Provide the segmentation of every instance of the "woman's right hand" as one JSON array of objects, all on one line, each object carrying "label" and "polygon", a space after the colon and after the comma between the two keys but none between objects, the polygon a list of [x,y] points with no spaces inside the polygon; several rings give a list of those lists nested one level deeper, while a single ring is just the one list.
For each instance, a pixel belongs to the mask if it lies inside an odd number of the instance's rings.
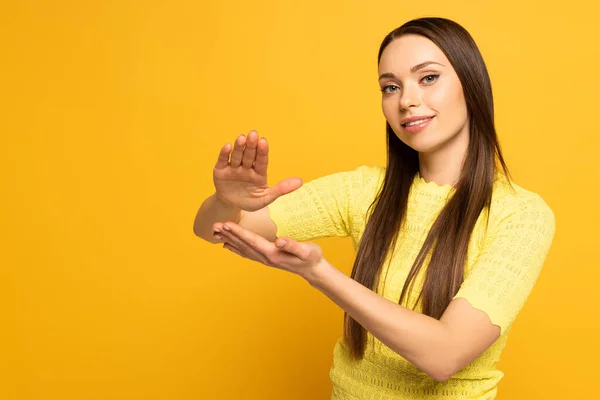
[{"label": "woman's right hand", "polygon": [[303,183],[300,178],[287,178],[271,188],[267,185],[268,145],[265,137],[259,138],[257,131],[251,131],[248,136],[240,135],[235,142],[233,149],[230,143],[222,147],[216,164],[213,170],[213,177],[217,198],[227,204],[249,212],[256,211],[267,206],[280,196],[287,194],[301,187]]}]

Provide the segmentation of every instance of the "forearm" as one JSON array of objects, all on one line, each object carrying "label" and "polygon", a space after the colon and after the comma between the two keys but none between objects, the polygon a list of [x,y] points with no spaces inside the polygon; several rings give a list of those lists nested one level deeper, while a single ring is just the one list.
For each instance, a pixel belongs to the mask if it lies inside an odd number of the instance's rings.
[{"label": "forearm", "polygon": [[194,233],[199,237],[212,243],[217,243],[221,242],[213,237],[213,232],[212,225],[217,222],[229,221],[238,222],[241,215],[241,209],[237,207],[231,206],[223,202],[214,194],[204,201],[197,213],[194,223]]},{"label": "forearm", "polygon": [[443,322],[401,306],[377,294],[344,274],[325,261],[322,266],[314,276],[306,278],[310,284],[328,297],[344,310],[376,338],[436,380],[441,381],[448,379],[453,365],[452,345],[450,329]]}]

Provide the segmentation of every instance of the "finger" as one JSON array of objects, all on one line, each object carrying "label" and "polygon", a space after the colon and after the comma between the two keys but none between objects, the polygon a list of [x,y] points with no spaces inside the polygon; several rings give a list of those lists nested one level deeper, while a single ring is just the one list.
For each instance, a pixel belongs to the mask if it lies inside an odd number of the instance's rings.
[{"label": "finger", "polygon": [[213,231],[213,232],[220,233],[222,232],[223,223],[221,222],[217,222],[212,225]]},{"label": "finger", "polygon": [[238,240],[266,257],[270,253],[274,251],[273,244],[264,238],[258,235],[253,232],[247,230],[232,222],[227,222],[223,224],[223,229],[222,233],[231,233],[235,240]]},{"label": "finger", "polygon": [[240,256],[240,257],[247,258],[239,249],[232,245],[227,243],[226,242],[223,246],[223,248],[224,248]]},{"label": "finger", "polygon": [[242,250],[230,244],[226,243],[222,247],[226,249],[243,258],[253,261],[262,263],[269,266],[271,265],[266,264],[260,260],[257,259],[252,257],[247,254]]},{"label": "finger", "polygon": [[257,146],[256,156],[254,168],[256,173],[263,176],[267,176],[268,158],[268,146],[267,139],[264,137],[258,141]]},{"label": "finger", "polygon": [[244,146],[246,142],[246,137],[245,135],[241,135],[236,139],[235,144],[231,156],[230,166],[236,168],[234,167],[239,167],[241,164],[243,154]]},{"label": "finger", "polygon": [[297,257],[303,261],[307,260],[311,253],[311,250],[306,244],[300,243],[288,237],[279,237],[275,242],[275,246],[279,249],[287,252]]},{"label": "finger", "polygon": [[301,187],[303,185],[303,181],[300,178],[295,177],[291,178],[288,178],[282,181],[270,188],[269,192],[269,196],[268,203],[270,203],[279,197],[294,191]]},{"label": "finger", "polygon": [[229,159],[229,155],[231,151],[232,147],[230,143],[227,143],[221,148],[215,168],[220,169],[227,167]]},{"label": "finger", "polygon": [[[268,258],[276,253],[280,254],[274,246],[274,244],[261,236],[242,227],[232,222],[227,222],[222,225],[222,230],[220,234],[226,234],[235,241],[235,245],[239,247],[247,246],[253,249],[258,253]],[[287,237],[283,239],[295,243],[301,246],[306,246],[303,244],[299,243],[292,239]],[[303,249],[303,254],[307,253]]]},{"label": "finger", "polygon": [[224,230],[218,235],[222,236],[225,243],[234,247],[247,258],[260,262],[266,265],[269,265],[269,261],[264,255],[260,253],[255,249],[250,246],[230,231]]},{"label": "finger", "polygon": [[[252,232],[246,230],[235,223],[228,222],[223,225],[223,232],[227,232],[227,240],[236,240],[234,244],[237,247],[243,252],[247,254],[252,254],[252,257],[257,257],[260,262],[266,265],[286,270],[291,270],[289,266],[298,262],[299,258],[296,254],[293,254],[286,251],[280,251],[272,243],[260,236]],[[293,243],[289,250],[294,251],[302,256],[306,260],[314,255],[318,257],[320,252],[313,252],[311,246],[315,247],[319,250],[318,246],[310,243],[304,244],[299,243],[290,238],[283,238]],[[299,246],[297,248],[294,243]]]},{"label": "finger", "polygon": [[257,153],[258,135],[256,131],[251,131],[248,135],[242,161],[243,168],[252,168],[255,161],[256,153]]}]

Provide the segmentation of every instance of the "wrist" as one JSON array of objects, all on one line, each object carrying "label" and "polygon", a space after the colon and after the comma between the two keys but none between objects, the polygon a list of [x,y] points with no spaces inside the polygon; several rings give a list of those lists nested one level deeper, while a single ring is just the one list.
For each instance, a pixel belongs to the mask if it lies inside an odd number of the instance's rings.
[{"label": "wrist", "polygon": [[242,209],[242,208],[227,201],[221,197],[219,195],[216,191],[213,196],[214,198],[215,203],[221,208],[233,212],[231,213],[235,212],[239,213]]},{"label": "wrist", "polygon": [[323,285],[329,278],[335,269],[332,265],[323,258],[317,264],[310,269],[308,271],[303,277],[310,285],[318,289],[320,289]]},{"label": "wrist", "polygon": [[237,223],[240,223],[241,218],[242,214],[242,209],[225,201],[221,198],[215,193],[212,200],[213,207],[212,209],[213,215],[212,219],[216,222],[225,222],[229,221]]}]

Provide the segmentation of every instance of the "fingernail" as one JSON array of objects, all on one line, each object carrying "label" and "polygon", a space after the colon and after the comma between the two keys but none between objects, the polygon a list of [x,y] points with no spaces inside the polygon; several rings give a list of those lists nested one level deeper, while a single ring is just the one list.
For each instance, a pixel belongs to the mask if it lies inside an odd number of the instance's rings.
[{"label": "fingernail", "polygon": [[223,228],[224,230],[228,231],[232,230],[226,225],[224,225]]},{"label": "fingernail", "polygon": [[280,241],[276,243],[276,247],[281,248],[285,246],[286,242],[287,241],[281,240],[283,241]]},{"label": "fingernail", "polygon": [[223,239],[221,235],[216,234],[213,236],[219,240],[222,240]]},{"label": "fingernail", "polygon": [[222,231],[220,229],[216,228],[214,230],[215,233],[219,233]]}]

